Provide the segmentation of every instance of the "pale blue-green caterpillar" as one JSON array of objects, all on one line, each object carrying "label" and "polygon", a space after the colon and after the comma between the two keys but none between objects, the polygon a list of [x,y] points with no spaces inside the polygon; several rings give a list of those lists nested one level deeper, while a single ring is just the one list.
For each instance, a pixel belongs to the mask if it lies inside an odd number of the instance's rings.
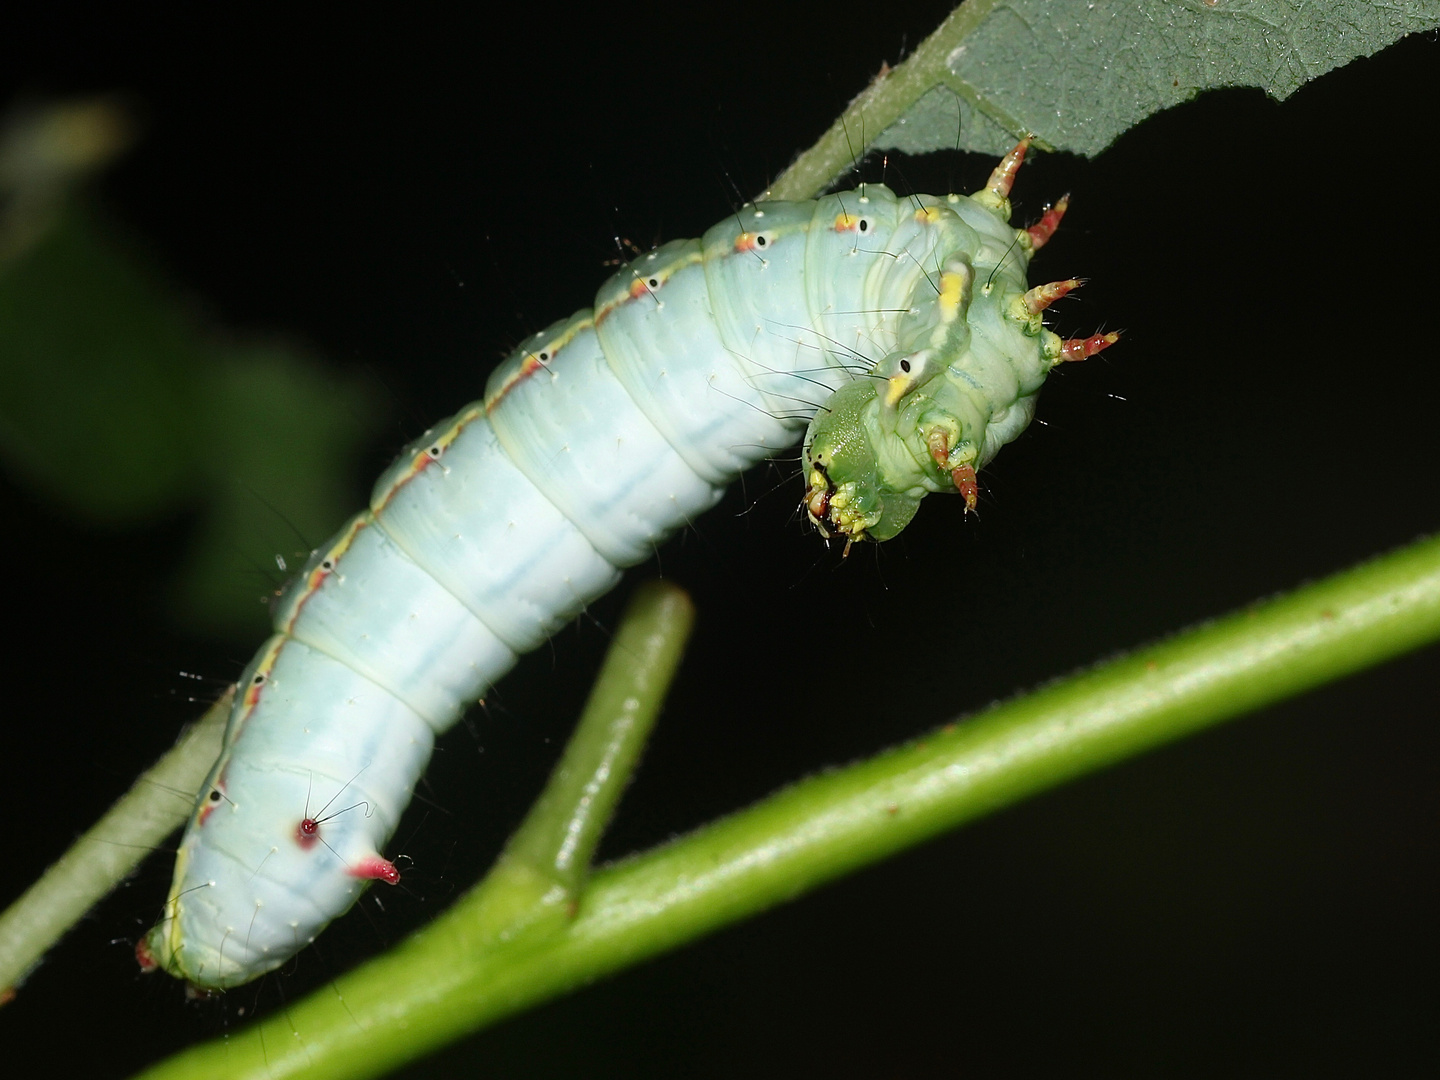
[{"label": "pale blue-green caterpillar", "polygon": [[1079,283],[1072,279],[1028,289],[1027,261],[1060,222],[1063,201],[1027,230],[1010,227],[1008,194],[1029,140],[1007,155],[977,195],[899,197],[879,184],[806,202],[761,202],[745,207],[695,240],[673,242],[635,260],[599,289],[594,305],[532,337],[493,372],[482,399],[425,434],[379,479],[367,508],[314,555],[277,605],[274,634],[240,679],[224,742],[181,843],[164,917],[136,949],[142,967],[163,969],[204,990],[237,986],[283,964],[356,901],[369,881],[400,879],[383,852],[441,733],[516,662],[616,583],[623,568],[645,561],[664,538],[714,504],[741,471],[792,444],[813,415],[805,445],[807,510],[824,532],[884,540],[903,529],[926,491],[957,490],[974,506],[975,471],[1027,425],[1044,375],[1059,362],[1096,353],[1114,334],[1065,342],[1042,327],[1040,311]]}]

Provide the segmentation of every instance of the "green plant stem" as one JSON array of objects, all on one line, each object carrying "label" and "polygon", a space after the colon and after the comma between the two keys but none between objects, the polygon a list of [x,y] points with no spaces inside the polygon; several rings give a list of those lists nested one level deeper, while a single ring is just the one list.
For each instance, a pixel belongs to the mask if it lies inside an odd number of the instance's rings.
[{"label": "green plant stem", "polygon": [[991,12],[995,0],[968,0],[955,8],[903,63],[876,76],[862,92],[858,94],[824,134],[778,177],[763,197],[775,199],[811,199],[864,156],[868,144],[934,86],[954,82],[945,63],[947,57]]},{"label": "green plant stem", "polygon": [[680,840],[594,874],[575,918],[556,933],[497,941],[480,930],[472,897],[403,944],[266,1022],[218,1042],[183,1053],[145,1074],[151,1077],[361,1077],[377,1075],[479,1027],[785,900],[968,820],[1144,750],[1367,667],[1440,637],[1440,538],[1433,538],[1088,671],[845,769],[814,777]]},{"label": "green plant stem", "polygon": [[182,733],[175,746],[138,778],[126,794],[0,916],[0,1005],[12,997],[20,982],[62,935],[182,823],[193,806],[193,796],[218,756],[233,689]]},{"label": "green plant stem", "polygon": [[589,872],[593,853],[634,770],[675,675],[694,620],[694,606],[683,589],[665,582],[649,582],[638,588],[625,613],[576,728],[544,789],[491,871],[466,901],[474,914],[473,925],[484,939],[505,939],[542,929],[557,929],[572,916]]}]

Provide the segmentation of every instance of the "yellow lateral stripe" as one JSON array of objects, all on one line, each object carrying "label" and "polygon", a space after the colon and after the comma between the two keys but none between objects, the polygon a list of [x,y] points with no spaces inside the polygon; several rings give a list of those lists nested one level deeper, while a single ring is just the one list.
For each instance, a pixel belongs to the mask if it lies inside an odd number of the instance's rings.
[{"label": "yellow lateral stripe", "polygon": [[453,424],[441,434],[429,440],[424,447],[414,452],[410,467],[394,481],[382,498],[375,500],[371,510],[375,514],[380,514],[396,494],[412,479],[426,468],[438,461],[445,451],[459,436],[465,427],[474,420],[483,416],[487,409],[478,403],[457,416]]},{"label": "yellow lateral stripe", "polygon": [[579,333],[592,328],[594,321],[591,317],[575,321],[568,325],[562,334],[540,349],[528,351],[519,365],[494,392],[485,399],[485,409],[487,413],[493,410],[516,385],[552,364],[563,348],[570,344]]},{"label": "yellow lateral stripe", "polygon": [[308,600],[321,588],[329,577],[338,571],[339,561],[352,544],[355,536],[373,520],[368,513],[354,519],[339,540],[331,546],[322,559],[308,574],[304,586],[292,607],[291,615],[283,627],[277,627],[281,632],[289,634]]},{"label": "yellow lateral stripe", "polygon": [[633,301],[650,296],[664,286],[670,277],[687,267],[704,261],[704,253],[697,249],[691,249],[680,258],[657,264],[643,274],[639,273],[638,263],[631,263],[627,268],[633,276],[623,292],[618,292],[597,306],[593,318],[594,325],[598,326],[614,310]]},{"label": "yellow lateral stripe", "polygon": [[235,742],[246,720],[259,704],[260,692],[264,685],[268,683],[270,675],[277,661],[280,650],[291,638],[286,635],[274,637],[264,656],[251,676],[249,683],[243,690],[240,700],[240,709],[235,720],[233,730],[228,734],[232,736],[227,741],[231,746]]}]

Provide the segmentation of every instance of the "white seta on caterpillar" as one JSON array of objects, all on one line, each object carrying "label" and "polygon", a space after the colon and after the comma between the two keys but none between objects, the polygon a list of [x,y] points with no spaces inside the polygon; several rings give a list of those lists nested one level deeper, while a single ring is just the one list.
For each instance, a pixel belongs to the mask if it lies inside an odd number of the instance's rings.
[{"label": "white seta on caterpillar", "polygon": [[1027,261],[1059,223],[1063,202],[1028,230],[1010,227],[1008,192],[1027,145],[1022,141],[976,195],[898,197],[879,184],[807,201],[749,205],[696,240],[672,242],[634,261],[600,288],[594,305],[532,337],[491,375],[485,395],[406,449],[375,486],[370,505],[314,555],[277,605],[275,631],[243,674],[223,746],[182,839],[164,917],[136,949],[143,967],[162,969],[204,990],[237,986],[281,965],[355,902],[371,880],[399,881],[383,852],[441,733],[515,663],[616,583],[623,568],[643,562],[666,536],[714,504],[741,471],[795,442],[813,412],[806,448],[806,508],[823,532],[884,540],[902,529],[927,491],[958,490],[973,507],[976,470],[1028,424],[1039,387],[1052,366],[1098,352],[1114,335],[1064,342],[1041,326],[1040,311],[1079,282],[1027,288]]}]

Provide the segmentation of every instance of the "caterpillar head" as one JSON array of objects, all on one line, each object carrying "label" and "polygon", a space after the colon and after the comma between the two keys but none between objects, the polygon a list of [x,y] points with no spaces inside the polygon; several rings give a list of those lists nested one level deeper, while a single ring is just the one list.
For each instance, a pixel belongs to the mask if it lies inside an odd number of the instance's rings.
[{"label": "caterpillar head", "polygon": [[920,387],[933,379],[935,362],[930,355],[919,353],[887,358],[869,376],[843,385],[811,422],[804,443],[807,514],[823,536],[841,535],[849,542],[862,539],[887,540],[900,532],[916,513],[921,499],[930,488],[921,477],[925,465],[913,455],[909,441],[899,435],[903,401],[916,399]]},{"label": "caterpillar head", "polygon": [[[1065,340],[1043,327],[1042,311],[1083,283],[1076,277],[1028,288],[1028,259],[1051,238],[1067,209],[1068,197],[1046,208],[1039,222],[1022,230],[1009,227],[1011,186],[1032,138],[1028,135],[995,167],[985,188],[971,196],[914,199],[913,234],[933,243],[923,258],[896,259],[896,271],[912,278],[891,338],[900,345],[863,377],[842,386],[814,416],[804,442],[807,514],[824,536],[841,535],[848,541],[892,538],[908,524],[927,491],[961,493],[969,510],[977,503],[976,471],[1027,426],[1034,413],[1035,397],[1050,370],[1064,361],[1084,360],[1119,340],[1115,332]],[[882,279],[877,286],[881,294],[892,284]]]},{"label": "caterpillar head", "polygon": [[807,513],[823,536],[842,535],[847,542],[890,539],[908,524],[928,492],[957,492],[973,510],[979,497],[975,472],[1025,429],[1033,415],[1036,395],[1048,372],[1062,361],[1083,359],[1114,343],[1119,335],[1112,333],[1065,341],[1041,326],[1039,310],[1080,283],[1072,279],[1021,292],[1024,283],[982,291],[968,307],[968,321],[933,339],[939,344],[886,356],[866,375],[842,386],[811,421],[804,444]]}]

